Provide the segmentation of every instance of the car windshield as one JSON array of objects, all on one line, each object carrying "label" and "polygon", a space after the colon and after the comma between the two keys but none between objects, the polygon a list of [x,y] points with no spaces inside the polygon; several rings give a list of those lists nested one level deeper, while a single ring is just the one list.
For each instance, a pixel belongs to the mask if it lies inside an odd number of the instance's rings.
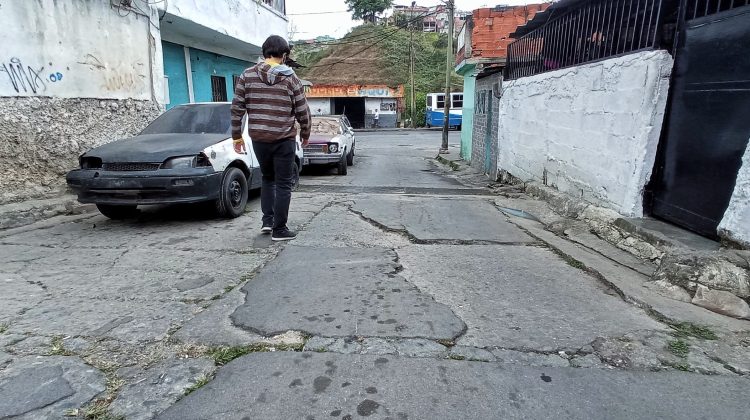
[{"label": "car windshield", "polygon": [[198,105],[188,105],[175,107],[165,112],[144,129],[140,134],[192,133],[190,134],[230,134],[230,129],[231,117],[229,104],[202,104]]},{"label": "car windshield", "polygon": [[338,119],[332,118],[318,118],[312,117],[312,125],[311,132],[318,134],[340,134],[340,123]]}]

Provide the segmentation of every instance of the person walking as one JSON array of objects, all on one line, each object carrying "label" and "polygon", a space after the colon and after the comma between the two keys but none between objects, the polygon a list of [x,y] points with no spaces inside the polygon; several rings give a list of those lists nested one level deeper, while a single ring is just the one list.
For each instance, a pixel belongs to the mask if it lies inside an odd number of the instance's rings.
[{"label": "person walking", "polygon": [[375,109],[374,110],[373,120],[374,124],[374,128],[378,128],[379,126],[379,111],[377,108]]},{"label": "person walking", "polygon": [[290,55],[290,47],[284,38],[275,35],[267,38],[262,47],[264,61],[246,69],[238,79],[231,108],[231,132],[236,153],[246,153],[246,146],[242,137],[242,121],[246,113],[249,133],[262,175],[261,206],[263,214],[261,232],[265,234],[271,234],[274,241],[294,240],[296,233],[287,227],[288,215],[293,184],[297,129],[295,125],[295,119],[300,125],[299,133],[303,146],[307,146],[311,131],[311,117],[303,86],[293,70],[285,64]]}]

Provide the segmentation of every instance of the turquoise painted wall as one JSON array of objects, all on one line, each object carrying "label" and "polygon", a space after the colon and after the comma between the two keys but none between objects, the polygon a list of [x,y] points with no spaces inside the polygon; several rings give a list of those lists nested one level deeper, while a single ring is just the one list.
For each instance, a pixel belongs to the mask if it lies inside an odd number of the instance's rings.
[{"label": "turquoise painted wall", "polygon": [[189,99],[187,79],[186,75],[185,58],[183,47],[184,46],[163,41],[162,45],[165,74],[168,78],[170,103],[167,105],[167,109],[180,104],[188,103]]},{"label": "turquoise painted wall", "polygon": [[476,79],[473,75],[473,65],[471,70],[464,74],[463,99],[464,97],[463,103],[461,137],[461,156],[465,161],[470,162],[472,154],[472,138],[475,97],[475,85]]},{"label": "turquoise painted wall", "polygon": [[211,76],[220,76],[225,77],[227,92],[227,100],[231,101],[233,97],[234,86],[233,85],[233,76],[239,76],[246,68],[251,66],[250,62],[240,60],[201,50],[191,48],[190,53],[193,82],[194,98],[196,102],[209,102],[213,100],[211,86]]}]

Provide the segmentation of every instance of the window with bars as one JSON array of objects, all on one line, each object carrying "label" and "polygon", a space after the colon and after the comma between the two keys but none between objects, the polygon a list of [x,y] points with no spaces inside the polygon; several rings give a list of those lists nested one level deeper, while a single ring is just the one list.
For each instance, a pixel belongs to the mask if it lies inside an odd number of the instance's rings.
[{"label": "window with bars", "polygon": [[212,101],[217,102],[223,102],[227,101],[227,95],[226,78],[222,76],[217,76],[211,75],[211,81]]}]

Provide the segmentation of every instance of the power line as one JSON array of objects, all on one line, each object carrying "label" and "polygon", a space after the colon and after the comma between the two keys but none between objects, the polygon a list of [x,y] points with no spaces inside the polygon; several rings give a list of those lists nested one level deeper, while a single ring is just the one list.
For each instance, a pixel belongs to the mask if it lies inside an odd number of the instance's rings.
[{"label": "power line", "polygon": [[[370,34],[362,34],[360,35],[354,35],[345,41],[325,41],[315,42],[308,44],[302,44],[305,45],[316,45],[327,46],[344,45],[363,42],[372,39],[378,38],[381,34],[370,36]],[[438,14],[436,11],[434,12],[429,12],[421,15],[417,15],[414,19],[409,20],[399,25],[396,25],[396,29],[392,32],[394,33],[398,32],[399,29],[403,29],[410,24],[426,17]]]},{"label": "power line", "polygon": [[349,13],[349,11],[325,11],[323,12],[317,12],[297,13],[288,13],[285,15],[290,16],[300,16],[315,15],[328,14]]}]

